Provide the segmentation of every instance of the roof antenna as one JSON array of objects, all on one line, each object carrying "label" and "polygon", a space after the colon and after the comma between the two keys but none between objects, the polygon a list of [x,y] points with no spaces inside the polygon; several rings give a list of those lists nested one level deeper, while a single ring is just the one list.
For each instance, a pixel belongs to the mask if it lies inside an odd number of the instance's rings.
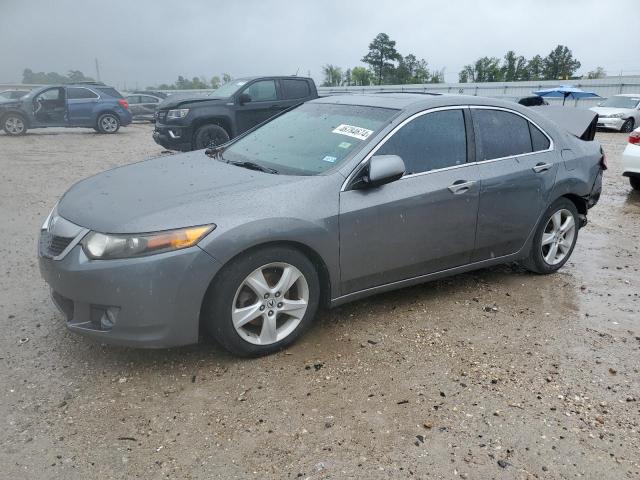
[{"label": "roof antenna", "polygon": [[298,76],[299,68],[298,66],[298,70],[297,68],[295,75],[294,73],[294,76]]}]

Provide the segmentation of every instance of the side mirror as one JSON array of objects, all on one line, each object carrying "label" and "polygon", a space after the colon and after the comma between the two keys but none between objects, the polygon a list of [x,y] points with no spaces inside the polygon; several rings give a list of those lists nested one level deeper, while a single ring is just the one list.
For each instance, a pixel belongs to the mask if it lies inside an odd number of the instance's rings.
[{"label": "side mirror", "polygon": [[406,169],[403,161],[401,157],[396,155],[380,155],[371,157],[368,167],[368,173],[363,176],[361,180],[357,182],[356,188],[361,188],[376,187],[393,182],[401,178],[404,174]]},{"label": "side mirror", "polygon": [[245,105],[243,104],[248,103],[252,100],[250,95],[246,93],[241,93],[238,98],[240,106],[241,105]]}]

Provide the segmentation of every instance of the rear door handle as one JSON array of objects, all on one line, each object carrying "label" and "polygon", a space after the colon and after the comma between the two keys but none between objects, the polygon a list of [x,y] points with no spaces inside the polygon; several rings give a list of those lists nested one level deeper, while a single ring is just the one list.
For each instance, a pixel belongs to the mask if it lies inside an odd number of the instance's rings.
[{"label": "rear door handle", "polygon": [[552,166],[552,164],[548,163],[538,163],[533,168],[534,172],[539,173],[541,173],[549,170]]},{"label": "rear door handle", "polygon": [[448,187],[448,188],[452,193],[456,194],[460,194],[464,193],[469,190],[469,188],[476,184],[476,182],[474,181],[470,181],[460,180],[458,181],[457,181],[453,184]]}]

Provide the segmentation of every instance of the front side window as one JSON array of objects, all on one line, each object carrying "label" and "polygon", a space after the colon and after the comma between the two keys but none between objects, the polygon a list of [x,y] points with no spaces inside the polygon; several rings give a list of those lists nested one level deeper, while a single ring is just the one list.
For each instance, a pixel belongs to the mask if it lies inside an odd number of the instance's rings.
[{"label": "front side window", "polygon": [[529,122],[521,116],[506,111],[487,109],[472,109],[476,137],[477,153],[477,160],[482,161],[519,155],[532,152],[531,135],[529,131]]},{"label": "front side window", "polygon": [[99,97],[93,92],[85,88],[69,87],[67,90],[67,99],[95,99]]},{"label": "front side window", "polygon": [[432,112],[422,115],[406,124],[390,138],[377,150],[376,155],[397,155],[401,157],[405,164],[407,175],[464,164],[467,157],[467,147],[464,115],[462,110],[455,109]]},{"label": "front side window", "polygon": [[316,175],[339,165],[364,142],[373,137],[398,111],[393,109],[338,104],[306,103],[272,120],[261,127],[234,142],[222,152],[223,161],[242,162],[251,162],[275,169],[282,174],[305,175]]},{"label": "front side window", "polygon": [[58,101],[64,99],[64,92],[62,88],[53,88],[44,91],[36,97],[38,100],[53,101]]},{"label": "front side window", "polygon": [[252,102],[271,101],[277,100],[277,96],[275,84],[275,80],[261,80],[263,81],[258,81],[252,84],[242,92],[250,96]]}]

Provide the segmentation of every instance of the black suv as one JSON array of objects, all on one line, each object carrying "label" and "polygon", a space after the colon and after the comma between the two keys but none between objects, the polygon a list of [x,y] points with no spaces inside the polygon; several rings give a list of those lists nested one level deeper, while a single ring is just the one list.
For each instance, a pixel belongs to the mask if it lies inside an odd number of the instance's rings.
[{"label": "black suv", "polygon": [[318,97],[315,83],[311,78],[294,77],[255,77],[238,79],[224,85],[207,95],[198,97],[171,96],[161,103],[158,110],[153,138],[160,145],[167,149],[187,151],[221,144],[261,123],[284,110],[304,102]]}]

